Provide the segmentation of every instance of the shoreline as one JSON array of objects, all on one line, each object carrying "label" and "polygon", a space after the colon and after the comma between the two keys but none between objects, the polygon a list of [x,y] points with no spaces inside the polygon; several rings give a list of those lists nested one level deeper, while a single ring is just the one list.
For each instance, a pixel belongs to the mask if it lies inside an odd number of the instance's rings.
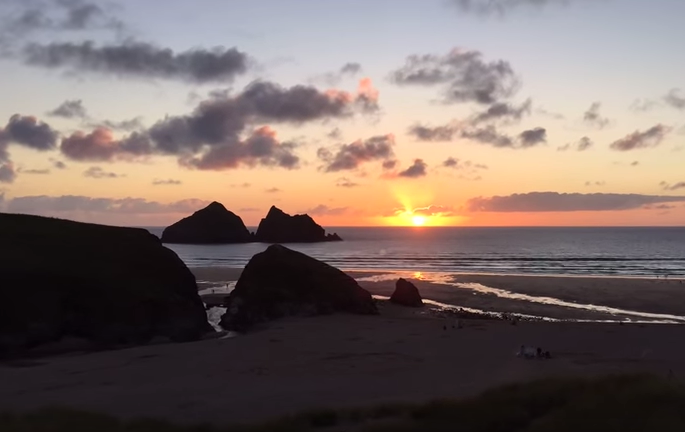
[{"label": "shoreline", "polygon": [[[442,274],[461,276],[480,276],[507,277],[573,278],[584,279],[617,279],[658,281],[682,281],[685,286],[685,276],[675,276],[663,277],[663,275],[648,276],[644,275],[607,275],[585,274],[566,274],[544,273],[505,273],[483,272],[438,271],[436,270],[423,270],[419,271],[407,269],[384,269],[380,268],[376,269],[362,268],[341,268],[335,267],[348,274],[354,273],[357,274],[394,274],[403,275],[406,279],[406,275],[421,274],[431,275]],[[235,267],[227,266],[192,266],[188,265],[188,267],[193,273],[197,270],[202,272],[212,270],[234,271],[241,272],[244,266]]]},{"label": "shoreline", "polygon": [[[678,279],[558,276],[536,275],[514,275],[434,272],[390,271],[348,271],[347,274],[356,279],[361,286],[376,296],[389,297],[394,290],[394,283],[400,277],[410,280],[418,287],[424,299],[449,307],[460,307],[489,314],[494,313],[518,315],[559,320],[627,322],[656,322],[685,324],[685,285]],[[229,294],[243,269],[224,267],[195,267],[190,269],[195,274],[203,297],[215,302]]]}]

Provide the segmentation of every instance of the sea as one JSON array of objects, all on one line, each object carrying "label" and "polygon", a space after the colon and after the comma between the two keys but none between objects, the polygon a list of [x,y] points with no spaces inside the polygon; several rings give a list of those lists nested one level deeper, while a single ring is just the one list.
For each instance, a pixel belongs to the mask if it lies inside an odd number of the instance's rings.
[{"label": "sea", "polygon": [[[343,270],[380,270],[448,273],[534,275],[653,277],[685,278],[685,227],[430,227],[331,227],[326,232],[336,232],[343,238],[343,242],[285,245]],[[232,245],[169,245],[189,267],[244,267],[252,256],[266,249],[269,245],[261,243]],[[163,227],[145,227],[153,234],[161,236]]]}]

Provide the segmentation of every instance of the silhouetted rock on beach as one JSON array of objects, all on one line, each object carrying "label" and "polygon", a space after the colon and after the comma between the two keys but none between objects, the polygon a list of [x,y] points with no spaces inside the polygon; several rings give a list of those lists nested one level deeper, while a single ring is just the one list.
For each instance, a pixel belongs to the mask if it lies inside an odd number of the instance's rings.
[{"label": "silhouetted rock on beach", "polygon": [[194,276],[174,252],[162,246],[160,240],[145,230],[104,226],[34,216],[0,214],[0,354],[19,353],[31,347],[74,337],[87,339],[99,346],[144,343],[159,335],[177,341],[194,340],[211,331],[197,288]]},{"label": "silhouetted rock on beach", "polygon": [[325,230],[319,225],[308,215],[296,215],[292,216],[285,213],[273,205],[267,215],[260,223],[256,235],[257,241],[268,243],[307,243],[333,241],[341,241],[342,239],[336,234],[332,234],[326,235]]},{"label": "silhouetted rock on beach", "polygon": [[166,228],[161,237],[163,243],[182,244],[215,244],[244,243],[254,241],[253,235],[248,231],[241,218],[228,210],[221,204],[214,202],[208,206]]},{"label": "silhouetted rock on beach", "polygon": [[378,314],[377,308],[370,293],[360,287],[354,279],[336,268],[301,253],[289,249],[281,245],[272,245],[265,251],[253,256],[243,271],[234,290],[226,300],[227,313],[221,319],[221,326],[228,330],[245,331],[255,324],[291,315],[316,315],[343,312],[359,314]]},{"label": "silhouetted rock on beach", "polygon": [[390,302],[405,306],[414,307],[419,307],[423,306],[422,298],[416,286],[412,283],[402,278],[400,278],[396,283],[396,288],[390,299]]}]

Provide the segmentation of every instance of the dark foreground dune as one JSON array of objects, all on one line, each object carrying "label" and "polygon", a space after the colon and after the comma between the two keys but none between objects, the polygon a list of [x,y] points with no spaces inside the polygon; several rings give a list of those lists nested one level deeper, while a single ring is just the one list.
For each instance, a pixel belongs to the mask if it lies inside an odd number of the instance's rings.
[{"label": "dark foreground dune", "polygon": [[[515,326],[502,321],[463,321],[464,329],[451,328],[455,322],[434,316],[430,307],[418,309],[382,304],[380,316],[334,315],[311,318],[284,319],[244,336],[228,339],[139,347],[122,350],[3,363],[0,367],[0,408],[19,412],[55,405],[106,413],[124,418],[155,417],[176,422],[226,424],[245,421],[256,421],[313,409],[343,408],[402,402],[422,403],[432,399],[471,396],[498,385],[549,377],[586,376],[609,373],[650,372],[662,377],[685,376],[685,327],[676,325],[598,324],[523,322]],[[552,360],[524,360],[514,355],[522,343],[552,351]]]},{"label": "dark foreground dune", "polygon": [[146,419],[124,420],[101,414],[61,409],[48,409],[26,414],[0,416],[0,431],[28,431],[75,432],[80,431],[137,432],[189,432],[193,431],[216,432],[302,432],[322,430],[357,432],[444,432],[457,430],[461,432],[483,432],[516,431],[525,432],[602,431],[656,431],[665,432],[685,430],[685,388],[676,380],[638,374],[610,376],[592,379],[551,379],[499,387],[472,398],[434,401],[422,404],[394,404],[346,409],[334,409],[310,411],[254,424],[213,426],[204,425],[181,427],[167,421]]}]

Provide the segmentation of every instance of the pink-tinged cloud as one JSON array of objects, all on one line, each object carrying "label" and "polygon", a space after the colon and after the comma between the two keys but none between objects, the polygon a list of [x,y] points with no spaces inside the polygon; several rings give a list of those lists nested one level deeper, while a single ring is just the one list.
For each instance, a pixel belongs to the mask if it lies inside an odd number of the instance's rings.
[{"label": "pink-tinged cloud", "polygon": [[319,148],[317,152],[318,158],[325,164],[320,168],[326,172],[337,172],[349,170],[355,170],[364,164],[373,161],[385,161],[394,160],[394,153],[395,137],[391,134],[373,137],[363,141],[359,140],[351,143],[329,148]]},{"label": "pink-tinged cloud", "polygon": [[82,213],[105,214],[111,213],[124,214],[190,214],[208,205],[208,201],[193,199],[187,199],[169,203],[162,203],[141,198],[123,198],[119,199],[109,198],[101,198],[69,195],[59,196],[23,196],[3,201],[4,210],[11,213],[20,213],[42,215],[49,215],[78,212]]}]

